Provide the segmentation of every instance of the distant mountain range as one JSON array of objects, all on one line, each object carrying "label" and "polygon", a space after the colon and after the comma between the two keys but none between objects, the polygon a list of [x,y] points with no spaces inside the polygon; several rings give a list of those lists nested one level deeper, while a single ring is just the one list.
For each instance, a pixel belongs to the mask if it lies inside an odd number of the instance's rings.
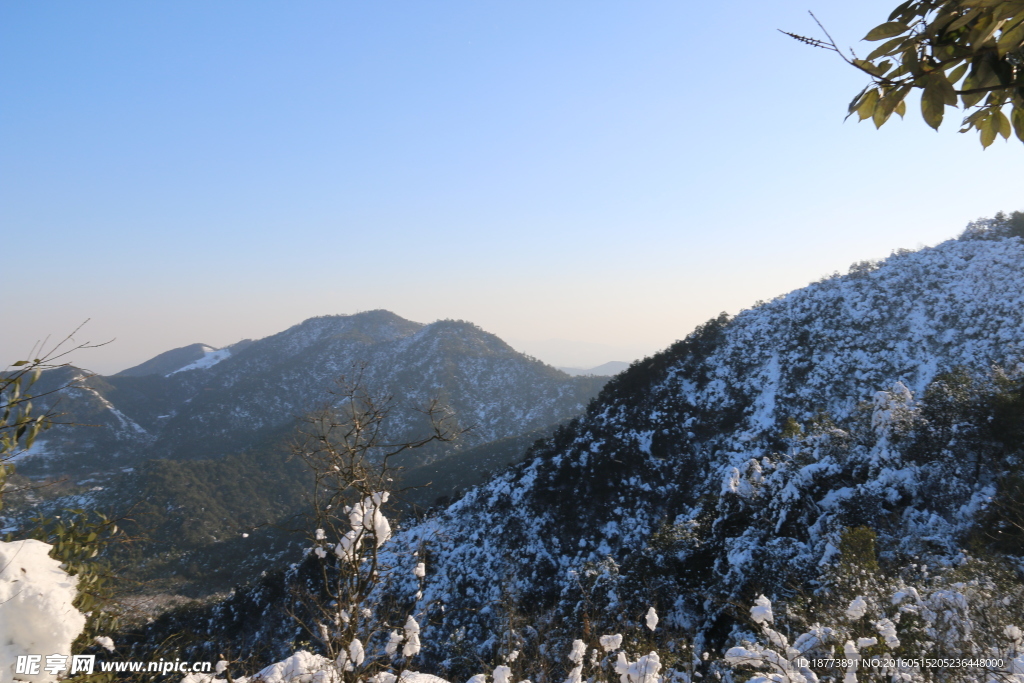
[{"label": "distant mountain range", "polygon": [[[95,507],[122,510],[133,504],[138,532],[147,532],[153,544],[144,565],[147,577],[186,576],[211,589],[231,587],[204,580],[204,572],[216,565],[219,543],[259,526],[279,522],[301,511],[308,484],[302,464],[289,458],[288,443],[299,417],[324,404],[338,376],[359,377],[368,390],[393,397],[387,440],[402,443],[423,434],[427,426],[417,409],[435,396],[450,408],[464,433],[454,442],[408,452],[399,459],[415,489],[407,497],[408,505],[428,506],[477,484],[521,458],[530,442],[549,434],[555,425],[582,413],[608,378],[595,376],[574,377],[523,354],[471,323],[452,320],[423,325],[382,310],[313,318],[268,338],[244,341],[219,349],[200,343],[174,349],[112,376],[91,376],[71,366],[44,373],[35,390],[58,392],[42,402],[54,405],[64,423],[44,433],[29,452],[17,457],[17,475],[37,479],[72,477],[58,487],[40,490],[42,509]],[[28,515],[34,496],[4,510],[6,515]],[[208,503],[201,492],[216,496],[217,504]],[[224,577],[224,581],[244,580],[244,574]],[[0,528],[17,523],[0,519]],[[264,538],[268,551],[274,539]]]},{"label": "distant mountain range", "polygon": [[587,375],[604,376],[613,376],[627,369],[630,364],[626,362],[618,361],[611,361],[592,368],[560,367],[558,369],[572,376],[583,376]]},{"label": "distant mountain range", "polygon": [[30,452],[18,458],[21,473],[37,475],[78,472],[113,472],[151,458],[191,459],[217,457],[238,452],[289,430],[297,418],[323,403],[336,377],[360,373],[367,388],[394,396],[396,411],[391,439],[408,440],[423,426],[413,410],[437,395],[451,408],[467,432],[452,449],[459,450],[555,424],[582,411],[605,380],[591,377],[573,377],[514,350],[498,338],[465,321],[441,321],[427,325],[406,320],[385,310],[310,319],[281,333],[256,341],[246,340],[220,350],[198,343],[172,350],[112,376],[83,379],[86,373],[71,367],[43,374],[38,391],[53,389],[78,379],[78,385],[58,392],[62,421],[75,424],[47,432]]}]

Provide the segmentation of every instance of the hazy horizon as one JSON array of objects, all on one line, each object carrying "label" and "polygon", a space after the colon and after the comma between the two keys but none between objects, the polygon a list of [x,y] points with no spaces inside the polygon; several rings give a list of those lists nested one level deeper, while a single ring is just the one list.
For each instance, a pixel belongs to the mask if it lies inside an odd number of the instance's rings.
[{"label": "hazy horizon", "polygon": [[[555,339],[524,339],[512,337],[502,339],[516,350],[539,359],[552,366],[585,370],[616,361],[628,363],[661,350],[603,344],[577,340]],[[151,359],[161,353],[192,344],[204,344],[219,349],[247,339],[259,339],[249,337],[237,339],[221,345],[210,344],[203,339],[197,339],[190,343],[167,347],[148,355],[127,361],[117,359],[116,353],[107,355],[112,359],[100,364],[92,361],[100,354],[117,350],[117,339],[100,339],[90,335],[89,323],[85,323],[63,348],[70,349],[79,344],[92,344],[98,347],[80,350],[74,354],[74,364],[102,375],[112,375]],[[41,347],[51,349],[66,336],[51,335],[49,339],[35,340],[33,349]],[[26,350],[17,358],[27,358],[31,350]],[[339,315],[357,315],[357,313]]]}]

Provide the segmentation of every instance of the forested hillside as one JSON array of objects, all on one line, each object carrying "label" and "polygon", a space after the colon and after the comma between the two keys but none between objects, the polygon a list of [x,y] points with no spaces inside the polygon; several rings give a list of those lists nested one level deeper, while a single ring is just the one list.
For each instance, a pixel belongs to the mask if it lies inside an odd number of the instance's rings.
[{"label": "forested hillside", "polygon": [[[711,671],[728,647],[757,639],[757,622],[746,610],[765,594],[794,629],[831,619],[858,619],[869,612],[883,631],[913,608],[924,621],[905,621],[899,628],[933,639],[915,648],[954,648],[999,635],[1024,608],[1019,572],[1022,547],[1020,489],[1024,423],[1024,243],[999,220],[976,223],[959,240],[861,265],[741,313],[708,322],[682,341],[612,379],[586,412],[531,449],[525,461],[471,491],[444,511],[397,534],[382,550],[382,563],[399,568],[380,586],[375,604],[386,604],[388,595],[417,596],[407,609],[422,625],[421,667],[465,677],[484,662],[507,662],[512,649],[533,652],[537,662],[569,650],[572,639],[631,629],[651,606],[657,609],[661,642],[685,642],[689,653],[712,652],[711,659],[676,657],[677,672]],[[273,636],[286,623],[273,616],[274,594],[267,586],[237,595],[198,622],[177,620],[174,628],[194,628],[201,638],[226,637],[243,651],[259,642],[271,656],[285,656],[298,643]],[[940,594],[959,595],[963,620],[988,614],[997,631],[977,625],[971,641],[938,635],[925,607]],[[902,652],[894,631],[877,642],[887,652]],[[919,607],[904,607],[902,599],[919,594]],[[240,618],[266,612],[269,622]],[[290,581],[310,581],[298,568]],[[421,585],[416,562],[426,566]],[[515,666],[528,675],[530,662]]]},{"label": "forested hillside", "polygon": [[[459,434],[456,439],[402,454],[399,464],[411,469],[410,486],[420,487],[406,498],[408,509],[429,507],[439,498],[448,499],[522,457],[524,448],[509,448],[507,440],[526,446],[562,421],[580,413],[608,378],[571,376],[519,352],[471,323],[446,320],[423,326],[382,310],[350,315],[313,318],[271,337],[218,349],[198,344],[171,351],[113,376],[91,376],[78,368],[66,367],[44,373],[35,387],[42,408],[54,407],[64,425],[46,432],[16,462],[16,478],[28,493],[10,497],[0,528],[17,529],[31,524],[29,517],[40,512],[56,514],[63,508],[99,509],[130,517],[124,527],[141,538],[124,559],[130,579],[144,582],[138,590],[207,595],[257,576],[267,564],[284,563],[305,506],[310,477],[290,447],[301,417],[331,404],[340,377],[359,384],[390,403],[387,440],[406,441],[428,426],[421,409],[433,399],[450,411]],[[222,557],[245,548],[248,561],[222,566]]]}]

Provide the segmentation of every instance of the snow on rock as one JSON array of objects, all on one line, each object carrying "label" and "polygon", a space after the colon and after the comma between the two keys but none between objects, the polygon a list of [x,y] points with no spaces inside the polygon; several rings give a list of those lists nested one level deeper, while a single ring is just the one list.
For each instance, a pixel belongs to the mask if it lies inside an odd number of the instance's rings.
[{"label": "snow on rock", "polygon": [[32,681],[38,683],[57,681],[56,675],[48,673],[41,666],[39,674],[30,676],[21,674],[15,680],[14,667],[19,655],[44,655],[57,654],[70,655],[72,643],[85,626],[86,617],[72,605],[77,593],[77,578],[70,576],[60,568],[60,563],[48,556],[53,547],[38,540],[23,540],[12,542],[0,542],[0,683],[16,680]]}]

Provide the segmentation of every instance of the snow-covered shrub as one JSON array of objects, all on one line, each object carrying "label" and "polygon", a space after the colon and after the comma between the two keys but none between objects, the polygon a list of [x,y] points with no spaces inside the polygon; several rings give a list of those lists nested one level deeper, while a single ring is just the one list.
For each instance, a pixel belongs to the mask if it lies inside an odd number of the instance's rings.
[{"label": "snow-covered shrub", "polygon": [[[945,372],[918,398],[900,381],[850,399],[851,411],[840,420],[819,412],[794,421],[783,440],[739,447],[709,466],[708,487],[659,518],[639,507],[619,506],[605,528],[646,539],[617,561],[608,550],[599,550],[575,573],[581,590],[562,590],[557,613],[530,597],[522,581],[510,591],[523,591],[516,619],[501,620],[499,591],[463,591],[484,582],[468,580],[466,568],[501,566],[471,564],[472,555],[498,543],[488,529],[509,529],[498,516],[484,518],[450,553],[446,576],[426,556],[391,542],[378,548],[377,537],[390,535],[375,517],[384,500],[374,501],[372,489],[346,499],[335,527],[314,535],[312,544],[323,563],[352,562],[359,553],[384,555],[404,583],[395,603],[406,611],[370,637],[356,635],[365,660],[395,664],[413,640],[405,628],[409,612],[415,615],[415,645],[434,645],[433,671],[448,671],[457,638],[478,626],[459,670],[460,681],[496,665],[491,675],[509,683],[528,677],[547,682],[634,683],[629,676],[669,677],[694,683],[720,673],[722,648],[735,644],[739,628],[731,606],[758,591],[786,599],[773,607],[765,597],[750,616],[756,627],[730,662],[762,666],[757,676],[806,680],[891,675],[843,665],[826,671],[800,664],[799,658],[950,657],[994,652],[1005,659],[1001,675],[1016,675],[1018,614],[1024,613],[1019,580],[990,564],[970,559],[958,549],[984,509],[998,499],[1002,475],[1018,451],[997,448],[987,399],[995,394],[982,376],[965,383]],[[460,613],[487,616],[475,622],[420,618],[439,594],[452,606],[459,591],[468,599]],[[648,601],[666,607],[650,638],[644,633],[644,613],[636,610],[646,591]],[[353,640],[343,640],[325,618],[326,638],[336,638],[335,652],[351,661]],[[535,585],[564,580],[554,574],[572,563],[551,564],[552,570],[528,575]],[[429,522],[400,537],[420,544],[435,527]],[[572,551],[585,559],[593,536],[574,537]],[[386,592],[366,597],[374,603],[371,618],[380,622]],[[537,547],[555,546],[556,530],[539,529]],[[426,595],[415,609],[403,601],[418,585]],[[981,677],[983,672],[967,670],[932,677]],[[447,586],[439,591],[420,583],[431,575]],[[507,478],[498,483],[515,492],[517,483]],[[648,486],[639,476],[629,486]],[[505,659],[522,649],[526,656]],[[921,672],[896,671],[912,678]]]},{"label": "snow-covered shrub", "polygon": [[[315,681],[319,683],[354,683],[382,673],[402,676],[421,649],[419,622],[409,608],[419,596],[392,594],[388,600],[379,600],[375,590],[399,569],[381,558],[380,550],[392,537],[392,526],[385,512],[395,471],[390,458],[408,449],[454,438],[459,432],[450,424],[448,412],[435,402],[423,411],[432,429],[428,435],[416,442],[389,444],[385,437],[390,399],[373,396],[359,382],[349,383],[342,377],[330,397],[328,406],[304,418],[292,452],[307,464],[312,477],[309,547],[306,562],[316,564],[315,579],[303,585],[293,585],[290,613],[307,637],[306,645],[316,653],[303,650],[250,678],[254,681]],[[417,557],[409,574],[421,587],[429,568],[422,557]],[[226,680],[213,676],[194,680]]]},{"label": "snow-covered shrub", "polygon": [[15,668],[19,655],[70,655],[73,643],[85,626],[86,618],[73,604],[77,596],[78,577],[70,576],[61,567],[60,562],[50,557],[51,546],[36,540],[0,542],[0,683],[16,680],[40,682],[57,681],[56,675],[47,671],[41,662],[38,675],[30,676],[19,674],[15,678]]},{"label": "snow-covered shrub", "polygon": [[[621,633],[599,636],[600,648],[589,647],[582,639],[575,639],[564,659],[571,667],[564,683],[602,682],[609,683],[691,683],[693,677],[680,671],[664,673],[661,656],[654,649],[643,654],[630,654],[636,647],[624,646]],[[234,683],[342,683],[351,679],[347,674],[353,671],[351,653],[343,654],[335,659],[301,650],[289,657],[266,667],[251,677],[236,676],[231,679]],[[369,683],[449,683],[440,677],[404,669],[403,664],[379,669],[373,675],[357,679]],[[485,672],[471,676],[466,683],[512,683],[517,680],[507,663],[494,667],[490,677]],[[228,661],[218,663],[215,674],[191,673],[182,678],[180,683],[225,683]],[[540,661],[524,662],[527,674],[545,680],[546,667]],[[645,628],[653,632],[659,619],[656,611],[651,607],[644,617]],[[408,641],[410,634],[418,634],[418,624],[409,616],[405,637]],[[395,654],[395,637],[388,641],[387,655]],[[505,658],[508,663],[516,662],[519,658],[518,650]],[[528,679],[519,683],[531,683]]]},{"label": "snow-covered shrub", "polygon": [[822,679],[843,680],[847,683],[865,680],[911,683],[941,681],[1024,683],[1024,637],[1018,623],[1022,618],[1019,586],[1014,596],[1002,595],[994,583],[976,580],[969,583],[940,581],[932,587],[904,585],[884,598],[857,596],[840,613],[818,614],[822,622],[814,623],[792,641],[775,627],[770,600],[761,595],[749,612],[762,637],[727,649],[725,663],[738,669],[756,672],[747,683],[816,683]]}]

